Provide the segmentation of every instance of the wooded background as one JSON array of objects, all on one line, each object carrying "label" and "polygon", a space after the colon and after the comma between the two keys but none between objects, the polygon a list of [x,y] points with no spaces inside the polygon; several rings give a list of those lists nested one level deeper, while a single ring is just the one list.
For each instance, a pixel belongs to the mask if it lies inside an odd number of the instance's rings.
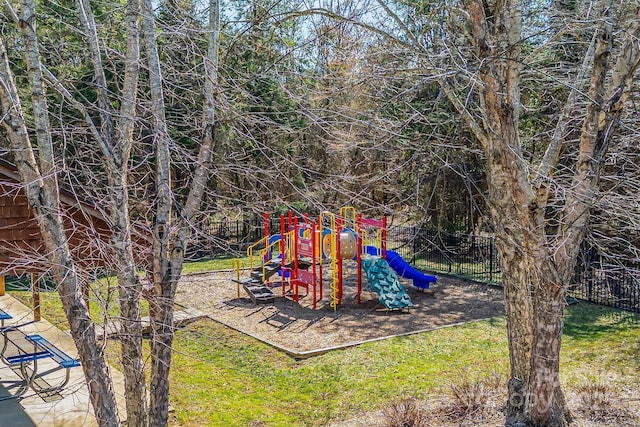
[{"label": "wooded background", "polygon": [[[220,101],[219,138],[201,220],[261,215],[263,211],[275,213],[291,208],[302,213],[353,205],[372,215],[386,213],[402,222],[425,223],[452,231],[491,231],[485,206],[486,186],[483,151],[436,81],[435,72],[420,65],[413,53],[351,21],[378,22],[384,18],[375,2],[324,2],[316,15],[305,12],[305,2],[260,0],[223,2],[218,96]],[[526,48],[531,56],[524,73],[522,126],[524,155],[531,160],[541,157],[573,85],[590,41],[590,22],[571,21],[569,13],[592,4],[573,1],[534,2],[525,10]],[[171,132],[176,184],[187,179],[198,142],[204,76],[200,59],[206,52],[206,8],[194,1],[161,1],[156,12],[167,107],[167,124]],[[603,251],[638,258],[637,214],[638,167],[635,120],[628,120],[605,159],[602,192],[594,198],[594,223],[590,234]],[[95,99],[92,70],[82,35],[68,24],[77,14],[72,4],[45,2],[38,9],[38,26],[46,65],[78,99]],[[53,142],[68,175],[60,184],[99,206],[106,189],[99,185],[99,162],[84,121],[67,101],[50,89]],[[153,165],[153,133],[145,124],[150,121],[149,91],[139,90],[136,123],[136,142],[131,160],[133,212],[144,221],[154,195],[150,175]],[[423,33],[431,32],[432,46],[462,74],[470,72],[462,40],[445,40],[446,6],[427,2],[398,2],[398,8],[408,6],[406,20]],[[123,9],[110,6],[96,16],[101,36],[116,47],[123,42]],[[11,31],[5,15],[3,31],[10,59],[20,82],[26,72],[17,33]],[[122,84],[122,56],[114,50],[103,58],[114,90]],[[6,137],[1,139],[3,158],[12,160]],[[635,90],[625,114],[636,116]],[[445,56],[449,44],[455,44],[460,56]],[[338,22],[323,11],[349,18]],[[564,150],[564,163],[572,160],[572,151]]]}]

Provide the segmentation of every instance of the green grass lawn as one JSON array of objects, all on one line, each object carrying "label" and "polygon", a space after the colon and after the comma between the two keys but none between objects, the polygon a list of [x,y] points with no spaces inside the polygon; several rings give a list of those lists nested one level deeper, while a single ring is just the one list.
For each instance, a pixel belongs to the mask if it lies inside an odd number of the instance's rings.
[{"label": "green grass lawn", "polygon": [[[106,277],[98,280],[90,285],[89,300],[89,305],[91,318],[98,324],[102,325],[106,318],[112,318],[120,314],[118,299],[118,290],[115,277]],[[69,329],[68,324],[58,293],[50,290],[41,290],[39,294],[40,298],[41,315],[57,327],[64,330]],[[33,295],[31,291],[21,286],[9,290],[12,296],[18,299],[29,307],[33,307]],[[147,316],[149,312],[147,300],[141,299],[141,316]]]},{"label": "green grass lawn", "polygon": [[350,417],[356,412],[377,407],[399,395],[424,397],[440,388],[447,378],[485,374],[506,375],[507,361],[503,321],[498,319],[424,334],[362,345],[356,348],[337,351],[307,360],[297,361],[263,344],[211,321],[203,321],[177,333],[171,381],[172,385],[171,402],[175,409],[175,425],[246,426],[261,422],[268,426],[307,426],[325,425],[327,421]]},{"label": "green grass lawn", "polygon": [[[193,262],[185,263],[183,269],[183,274],[204,273],[214,271],[234,269],[233,260],[237,258],[229,257],[220,257],[213,259]],[[247,267],[249,262],[248,257],[239,258],[242,268]]]},{"label": "green grass lawn", "polygon": [[[267,426],[320,426],[332,421],[349,418],[360,412],[379,408],[403,396],[434,398],[449,392],[449,386],[459,381],[496,381],[506,385],[508,362],[505,319],[498,318],[421,334],[362,345],[355,348],[333,352],[308,360],[296,361],[261,343],[209,321],[200,322],[177,333],[171,381],[172,386],[171,401],[175,409],[175,425],[230,426],[262,425]],[[630,385],[637,388],[640,380],[640,316],[585,303],[568,307],[563,345],[561,375],[566,387],[577,387],[584,383],[606,382],[612,392]]]},{"label": "green grass lawn", "polygon": [[[350,418],[358,413],[378,409],[405,396],[432,400],[451,392],[451,385],[464,381],[497,381],[501,388],[507,382],[508,360],[505,322],[502,317],[400,338],[391,339],[333,352],[307,360],[297,361],[253,339],[208,320],[197,322],[176,333],[174,357],[172,365],[170,402],[175,410],[172,426],[323,426],[335,421]],[[640,315],[580,302],[567,308],[562,352],[561,377],[566,389],[578,389],[585,384],[606,384],[610,392],[640,393]],[[109,314],[117,313],[117,297],[113,284],[106,280],[93,285],[100,291],[92,294],[92,316],[100,323],[106,309]],[[64,329],[66,324],[56,292],[41,292],[42,315]],[[119,345],[110,341],[107,352],[117,368]],[[185,266],[185,271],[195,272],[213,268],[211,262]],[[29,305],[30,292],[10,291]],[[232,264],[229,260],[217,261],[219,269]]]}]

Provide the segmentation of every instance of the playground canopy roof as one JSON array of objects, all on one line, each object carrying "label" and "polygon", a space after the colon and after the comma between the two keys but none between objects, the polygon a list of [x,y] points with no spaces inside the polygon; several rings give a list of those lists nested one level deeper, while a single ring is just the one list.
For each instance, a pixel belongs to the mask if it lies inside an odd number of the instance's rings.
[{"label": "playground canopy roof", "polygon": [[[0,159],[0,275],[16,275],[35,272],[40,273],[49,271],[49,265],[39,227],[30,207],[16,167],[7,161]],[[113,254],[109,249],[109,239],[110,233],[107,219],[99,210],[87,203],[79,200],[74,194],[61,190],[60,195],[66,233],[70,248],[75,261],[84,268],[93,269],[107,266]],[[139,265],[146,265],[150,247],[150,236],[146,233],[139,233],[135,236],[136,244],[142,246],[133,253],[139,256]]]}]

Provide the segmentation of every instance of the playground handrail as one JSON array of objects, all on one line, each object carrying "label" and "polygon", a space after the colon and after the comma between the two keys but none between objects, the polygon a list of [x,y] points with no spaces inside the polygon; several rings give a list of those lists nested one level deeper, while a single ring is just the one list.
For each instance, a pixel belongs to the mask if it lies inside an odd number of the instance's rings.
[{"label": "playground handrail", "polygon": [[296,243],[295,235],[295,231],[291,230],[285,234],[285,254],[283,254],[283,264],[287,264],[289,260],[293,260],[295,257],[295,241]]},{"label": "playground handrail", "polygon": [[356,208],[352,206],[344,206],[339,209],[339,214],[343,219],[343,223],[342,225],[343,229],[351,227],[357,230],[357,218],[358,216]]},{"label": "playground handrail", "polygon": [[383,229],[375,229],[375,236],[371,237],[367,235],[363,236],[361,246],[362,246],[361,250],[363,254],[366,254],[366,246],[378,248],[379,252],[379,256],[382,256],[383,252]]},{"label": "playground handrail", "polygon": [[[247,248],[247,255],[249,259],[249,266],[254,267],[254,256],[261,259],[262,271],[263,277],[265,277],[266,269],[266,263],[279,254],[282,256],[282,262],[284,266],[293,256],[293,238],[294,232],[291,231],[285,234],[285,252],[282,254],[281,243],[282,238],[279,238],[269,243],[270,237],[266,236]],[[260,249],[256,256],[254,253],[255,249],[263,244],[265,247]]]},{"label": "playground handrail", "polygon": [[265,236],[259,240],[255,243],[249,246],[246,251],[247,255],[249,259],[249,267],[253,267],[254,250],[261,245],[264,245],[264,248],[266,248],[270,245],[268,244],[269,238],[269,236]]}]

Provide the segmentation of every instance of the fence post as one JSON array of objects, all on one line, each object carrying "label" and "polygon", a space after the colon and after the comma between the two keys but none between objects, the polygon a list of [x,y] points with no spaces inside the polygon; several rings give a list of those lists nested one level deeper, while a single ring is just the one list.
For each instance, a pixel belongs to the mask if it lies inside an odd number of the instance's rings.
[{"label": "fence post", "polygon": [[591,261],[589,260],[588,262],[586,276],[587,274],[586,287],[586,295],[585,295],[587,300],[593,302],[593,272],[592,268],[593,268]]},{"label": "fence post", "polygon": [[421,229],[417,229],[417,227],[416,226],[412,226],[411,234],[412,238],[412,251],[411,264],[416,265],[417,265],[416,254],[417,253],[416,246],[416,242],[418,238],[418,233],[420,233]]},{"label": "fence post", "polygon": [[489,282],[490,284],[493,280],[493,270],[494,250],[494,237],[490,237],[489,254]]},{"label": "fence post", "polygon": [[34,321],[37,322],[41,320],[40,294],[39,283],[39,274],[32,272],[30,276],[31,278],[31,282],[33,305],[33,311]]}]

